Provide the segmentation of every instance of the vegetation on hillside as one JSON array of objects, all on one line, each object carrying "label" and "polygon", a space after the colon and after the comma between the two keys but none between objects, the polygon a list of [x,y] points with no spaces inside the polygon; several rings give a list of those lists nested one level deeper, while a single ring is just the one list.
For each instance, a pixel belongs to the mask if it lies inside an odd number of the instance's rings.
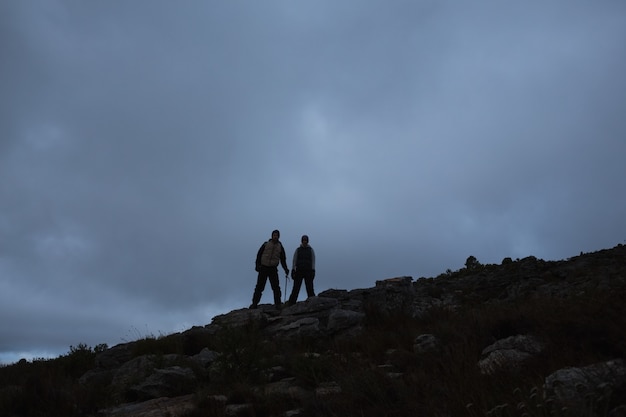
[{"label": "vegetation on hillside", "polygon": [[[320,416],[568,416],[572,410],[556,408],[549,397],[544,397],[543,382],[548,374],[568,366],[582,366],[626,356],[626,288],[602,288],[561,299],[545,296],[505,303],[471,303],[459,309],[433,308],[427,316],[418,318],[384,312],[375,308],[366,308],[365,332],[353,338],[335,339],[305,338],[288,342],[277,339],[267,340],[253,321],[243,328],[234,328],[215,337],[185,342],[172,336],[146,337],[134,343],[135,355],[195,354],[205,347],[221,354],[210,377],[198,369],[198,376],[202,381],[196,393],[196,409],[187,413],[188,417],[220,415],[210,400],[211,395],[225,395],[229,402],[251,403],[257,416],[282,415],[295,406],[258,393],[254,388],[267,380],[267,370],[277,369],[298,381],[300,386],[315,388],[333,382],[338,391],[321,399],[313,396],[305,402],[301,415]],[[23,361],[0,368],[0,416],[96,416],[98,410],[114,405],[108,391],[96,386],[87,391],[79,382],[80,376],[94,367],[95,356],[107,346],[88,347],[82,344],[56,359]],[[499,339],[520,334],[534,334],[547,346],[542,352],[526,362],[524,367],[513,375],[506,371],[488,375],[482,374],[477,365],[483,348]],[[626,397],[626,392],[599,392],[587,392],[589,415],[604,415]],[[421,334],[434,334],[441,342],[440,348],[430,353],[418,355],[413,350],[414,339]],[[475,258],[468,261],[468,268],[484,268]],[[447,273],[447,280],[456,273]]]}]

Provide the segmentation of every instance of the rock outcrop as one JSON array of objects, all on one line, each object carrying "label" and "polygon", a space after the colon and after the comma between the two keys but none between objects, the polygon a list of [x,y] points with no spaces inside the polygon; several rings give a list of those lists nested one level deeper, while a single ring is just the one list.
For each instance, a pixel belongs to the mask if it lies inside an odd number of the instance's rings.
[{"label": "rock outcrop", "polygon": [[[297,377],[287,369],[285,357],[267,361],[261,356],[265,344],[279,341],[288,345],[323,340],[333,343],[348,343],[367,334],[368,321],[403,317],[426,322],[433,311],[453,313],[460,310],[471,311],[473,306],[504,305],[541,298],[565,300],[585,294],[626,288],[626,246],[619,245],[615,248],[575,257],[568,260],[548,262],[531,257],[514,261],[508,258],[500,265],[488,265],[446,273],[434,278],[399,277],[380,280],[371,288],[349,290],[329,289],[316,296],[282,309],[262,304],[256,309],[241,308],[213,318],[211,323],[166,337],[167,346],[175,346],[169,351],[152,351],[139,341],[117,345],[98,353],[95,360],[95,367],[80,377],[79,384],[87,392],[106,392],[114,405],[99,411],[99,415],[106,417],[145,416],[186,416],[200,403],[208,415],[240,416],[257,414],[249,397],[269,397],[291,406],[283,415],[303,415],[303,406],[315,401],[330,403],[343,394],[342,384],[328,376],[322,366],[324,358],[319,352],[306,351],[288,360],[300,362],[293,366],[307,367],[309,378]],[[576,363],[545,376],[544,392],[551,400],[568,407],[580,407],[580,392],[626,393],[626,369],[622,357],[596,363]],[[549,347],[532,331],[528,333],[508,334],[496,340],[485,341],[477,351],[482,353],[471,366],[484,375],[504,374],[515,375],[531,360],[543,355]],[[429,332],[414,336],[410,350],[389,349],[374,363],[364,364],[387,381],[402,380],[407,364],[419,363],[446,349],[447,339]],[[243,370],[255,376],[256,385],[244,393],[227,394],[218,390],[222,381]],[[626,399],[612,406],[616,413],[626,407]],[[361,354],[353,351],[351,360],[358,362]],[[220,341],[212,345],[221,347],[208,348],[207,341]],[[339,353],[325,352],[331,358]]]}]

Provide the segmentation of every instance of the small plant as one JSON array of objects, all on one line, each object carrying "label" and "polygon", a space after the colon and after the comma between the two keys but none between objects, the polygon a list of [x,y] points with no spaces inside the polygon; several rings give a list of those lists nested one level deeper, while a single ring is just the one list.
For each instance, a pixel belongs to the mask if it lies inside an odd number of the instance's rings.
[{"label": "small plant", "polygon": [[260,378],[260,371],[265,367],[264,365],[272,355],[271,343],[265,342],[257,323],[250,321],[247,325],[239,327],[229,328],[224,329],[216,338],[214,348],[220,355],[213,367],[217,378],[223,382],[229,384],[258,381]]},{"label": "small plant", "polygon": [[136,340],[133,344],[133,356],[135,357],[150,354],[158,354],[162,355],[167,354],[182,354],[182,345],[179,338],[162,335],[158,337],[154,336],[149,336]]},{"label": "small plant", "polygon": [[333,370],[336,369],[333,359],[327,355],[322,355],[310,352],[304,352],[302,353],[289,355],[286,360],[289,372],[296,376],[303,385],[303,386],[316,387],[321,383],[332,380],[333,376]]},{"label": "small plant", "polygon": [[472,271],[480,269],[482,265],[478,260],[476,257],[471,255],[466,259],[465,266],[466,269]]}]

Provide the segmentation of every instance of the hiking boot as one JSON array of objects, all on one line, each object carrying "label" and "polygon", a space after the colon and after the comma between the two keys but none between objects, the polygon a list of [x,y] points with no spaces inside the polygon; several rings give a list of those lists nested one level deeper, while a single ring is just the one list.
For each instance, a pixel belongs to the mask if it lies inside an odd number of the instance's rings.
[{"label": "hiking boot", "polygon": [[254,304],[254,303],[250,305],[249,308],[250,309],[257,309],[258,305],[257,307],[257,304]]}]

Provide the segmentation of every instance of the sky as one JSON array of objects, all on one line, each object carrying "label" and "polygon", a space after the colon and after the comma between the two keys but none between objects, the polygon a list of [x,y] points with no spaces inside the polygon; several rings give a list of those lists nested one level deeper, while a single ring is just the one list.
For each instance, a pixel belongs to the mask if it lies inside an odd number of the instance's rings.
[{"label": "sky", "polygon": [[[372,0],[159,1],[6,0],[0,6],[0,363],[59,356],[78,344],[111,346],[145,337],[157,337],[210,323],[214,316],[249,306],[256,281],[254,266],[257,249],[279,228],[289,264],[304,233],[317,254],[315,290],[372,288],[377,280],[399,276],[430,277],[461,268],[470,254],[484,264],[531,256],[553,261],[626,243],[626,2],[615,0],[496,1]],[[268,282],[261,303],[274,302]]]}]

